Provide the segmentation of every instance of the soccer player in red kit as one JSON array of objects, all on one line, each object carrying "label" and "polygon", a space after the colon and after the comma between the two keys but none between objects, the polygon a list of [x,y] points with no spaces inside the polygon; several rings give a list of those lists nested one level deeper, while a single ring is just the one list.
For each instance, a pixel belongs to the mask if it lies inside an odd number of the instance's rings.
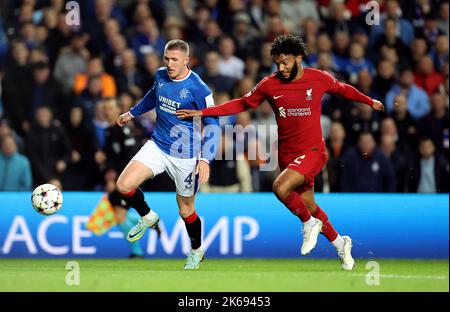
[{"label": "soccer player in red kit", "polygon": [[275,114],[278,126],[279,146],[279,166],[282,171],[273,184],[273,191],[279,200],[295,215],[303,222],[303,243],[301,249],[301,254],[306,256],[315,247],[320,231],[333,244],[342,263],[342,269],[351,270],[354,266],[354,261],[351,254],[352,242],[349,236],[340,236],[333,227],[326,214],[316,203],[314,197],[314,177],[320,173],[328,158],[322,133],[320,120],[321,114],[321,99],[326,92],[339,95],[349,100],[366,104],[377,110],[384,110],[383,104],[364,95],[350,85],[337,81],[332,75],[323,71],[302,67],[302,58],[307,55],[306,47],[301,38],[293,35],[283,35],[272,41],[271,54],[277,66],[277,72],[265,78],[258,83],[253,90],[241,98],[232,100],[218,106],[200,110],[178,110],[177,115],[181,118],[188,118],[198,116],[221,116],[235,114],[251,108],[255,108],[266,99],[270,103]]}]

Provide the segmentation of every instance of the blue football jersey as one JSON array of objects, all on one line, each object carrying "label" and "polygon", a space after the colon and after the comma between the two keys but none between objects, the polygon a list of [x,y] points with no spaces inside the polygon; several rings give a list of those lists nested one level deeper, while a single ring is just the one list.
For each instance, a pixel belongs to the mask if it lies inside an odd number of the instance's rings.
[{"label": "blue football jersey", "polygon": [[[218,117],[203,117],[199,123],[197,119],[180,119],[175,114],[178,109],[183,109],[200,110],[214,105],[212,94],[208,87],[195,72],[191,70],[185,78],[178,80],[172,80],[168,75],[166,68],[162,67],[156,72],[154,84],[141,101],[129,111],[134,118],[155,108],[156,108],[156,126],[151,138],[158,146],[162,151],[169,155],[179,158],[187,158],[200,157],[211,161],[215,156],[220,138],[220,130]],[[202,130],[204,130],[204,137],[202,140]]]}]

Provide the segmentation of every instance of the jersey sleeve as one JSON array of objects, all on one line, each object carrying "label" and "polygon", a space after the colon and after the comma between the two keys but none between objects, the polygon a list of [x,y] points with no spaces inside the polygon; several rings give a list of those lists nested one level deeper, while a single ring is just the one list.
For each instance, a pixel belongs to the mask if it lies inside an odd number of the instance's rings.
[{"label": "jersey sleeve", "polygon": [[348,84],[339,82],[337,79],[327,72],[321,70],[321,78],[324,82],[325,86],[325,92],[328,93],[339,95],[343,97],[348,100],[364,103],[370,106],[374,105],[373,104],[373,100],[359,91],[354,87]]},{"label": "jersey sleeve", "polygon": [[[218,145],[220,142],[220,131],[219,120],[217,116],[206,116],[202,118],[203,131],[204,135],[202,140],[201,151],[201,159],[210,162],[214,159],[218,149]],[[213,96],[209,88],[205,87],[196,92],[196,103],[199,109],[204,109],[214,107],[214,101]]]},{"label": "jersey sleeve", "polygon": [[156,107],[156,79],[155,82],[152,87],[138,103],[134,107],[130,109],[129,113],[130,113],[132,117],[136,117],[149,111]]}]

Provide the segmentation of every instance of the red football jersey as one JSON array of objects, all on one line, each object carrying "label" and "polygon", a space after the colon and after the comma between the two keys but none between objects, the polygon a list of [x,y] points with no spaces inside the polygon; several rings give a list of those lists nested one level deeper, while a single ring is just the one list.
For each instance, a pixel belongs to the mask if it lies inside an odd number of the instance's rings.
[{"label": "red football jersey", "polygon": [[[279,150],[284,153],[296,153],[315,148],[323,151],[324,145],[320,121],[321,117],[321,101],[324,93],[330,93],[348,96],[348,92],[347,87],[352,87],[348,85],[340,83],[333,76],[326,72],[314,69],[304,68],[304,74],[300,79],[289,82],[284,82],[279,79],[275,73],[259,82],[252,91],[247,94],[242,98],[245,104],[254,108],[265,100],[270,103],[275,114],[278,126],[279,146]],[[360,94],[362,96],[359,100],[371,106],[372,100],[364,95]]]}]

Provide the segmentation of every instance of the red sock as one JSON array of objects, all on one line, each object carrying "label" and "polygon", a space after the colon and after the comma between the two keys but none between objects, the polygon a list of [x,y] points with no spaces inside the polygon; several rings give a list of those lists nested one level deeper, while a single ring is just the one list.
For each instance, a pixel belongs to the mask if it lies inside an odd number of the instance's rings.
[{"label": "red sock", "polygon": [[292,191],[286,199],[280,201],[287,207],[287,208],[303,222],[304,222],[308,221],[311,217],[311,215],[307,208],[305,203],[303,199],[299,194],[294,191]]},{"label": "red sock", "polygon": [[192,214],[185,218],[183,218],[183,219],[186,224],[190,224],[194,222],[198,217],[198,215],[197,215],[195,210]]},{"label": "red sock", "polygon": [[316,206],[316,210],[313,214],[314,217],[322,221],[323,225],[322,230],[322,234],[331,242],[335,240],[337,238],[338,234],[336,230],[334,228],[331,223],[328,219],[328,217],[324,211],[317,205]]}]

